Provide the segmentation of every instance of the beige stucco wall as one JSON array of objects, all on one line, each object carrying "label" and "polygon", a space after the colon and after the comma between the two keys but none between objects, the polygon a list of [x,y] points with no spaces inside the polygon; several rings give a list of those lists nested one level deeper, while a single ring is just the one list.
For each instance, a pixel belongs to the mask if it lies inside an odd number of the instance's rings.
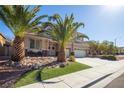
[{"label": "beige stucco wall", "polygon": [[[74,49],[86,50],[89,49],[89,45],[86,43],[74,43]],[[66,48],[68,49],[72,47],[72,43],[68,43],[67,47]]]},{"label": "beige stucco wall", "polygon": [[3,37],[0,33],[0,44],[2,47],[5,43],[5,38],[3,38]]},{"label": "beige stucco wall", "polygon": [[[36,41],[37,40],[39,40],[40,44],[40,50],[43,49],[44,50],[48,50],[49,46],[49,44],[52,44],[52,45],[56,43],[55,42],[49,39],[41,37],[36,36],[26,35],[25,38],[25,48],[27,49],[31,48],[29,47],[30,45],[30,39],[32,39]],[[81,43],[74,43],[74,48],[77,49],[88,49],[89,47],[90,46],[86,43],[85,42]],[[71,48],[71,43],[69,43],[66,48]],[[53,43],[51,43],[51,42],[52,42]]]},{"label": "beige stucco wall", "polygon": [[36,41],[39,41],[39,49],[37,50],[48,50],[49,46],[49,42],[52,41],[48,39],[43,37],[36,36],[30,35],[26,35],[25,38],[25,47],[26,49],[30,49],[30,39],[32,39]]},{"label": "beige stucco wall", "polygon": [[42,45],[41,43],[42,46],[43,51],[44,50],[48,50],[48,40],[46,39],[42,39]]}]

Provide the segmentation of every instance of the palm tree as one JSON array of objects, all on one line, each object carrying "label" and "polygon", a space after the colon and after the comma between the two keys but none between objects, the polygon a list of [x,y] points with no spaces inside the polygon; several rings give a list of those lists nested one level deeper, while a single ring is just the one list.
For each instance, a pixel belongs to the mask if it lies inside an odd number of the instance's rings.
[{"label": "palm tree", "polygon": [[83,23],[79,23],[74,21],[74,17],[72,13],[71,16],[68,17],[67,14],[64,19],[58,14],[56,14],[54,15],[49,17],[49,22],[47,22],[43,25],[48,28],[47,29],[47,30],[49,34],[50,34],[53,39],[57,41],[59,46],[57,60],[59,62],[66,62],[65,49],[67,45],[73,38],[74,33],[78,30],[77,29],[83,25]]},{"label": "palm tree", "polygon": [[14,52],[13,55],[12,60],[16,61],[20,61],[25,57],[24,42],[24,37],[26,33],[31,31],[34,32],[38,31],[39,29],[38,25],[41,24],[40,20],[45,17],[46,17],[46,15],[40,16],[36,16],[36,15],[39,11],[40,10],[40,6],[35,6],[33,7],[29,6],[17,5],[19,6],[15,5],[5,6],[7,5],[3,6],[0,6],[0,19],[1,17],[0,21],[1,19],[7,27],[12,31],[15,36],[13,43]]}]

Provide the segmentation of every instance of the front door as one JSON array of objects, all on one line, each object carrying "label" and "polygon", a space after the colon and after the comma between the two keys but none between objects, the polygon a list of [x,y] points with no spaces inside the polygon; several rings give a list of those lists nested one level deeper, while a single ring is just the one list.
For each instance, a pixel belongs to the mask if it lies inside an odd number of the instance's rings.
[{"label": "front door", "polygon": [[56,46],[52,44],[50,45],[49,46],[49,56],[56,56]]}]

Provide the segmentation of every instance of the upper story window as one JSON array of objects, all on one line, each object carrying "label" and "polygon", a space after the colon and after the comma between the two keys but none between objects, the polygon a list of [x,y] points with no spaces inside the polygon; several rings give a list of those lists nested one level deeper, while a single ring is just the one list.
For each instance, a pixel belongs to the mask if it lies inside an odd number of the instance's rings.
[{"label": "upper story window", "polygon": [[30,48],[35,48],[35,40],[31,39],[30,40]]},{"label": "upper story window", "polygon": [[77,42],[83,42],[84,40],[85,39],[81,37],[75,40]]},{"label": "upper story window", "polygon": [[83,41],[83,38],[81,37],[77,40]]}]

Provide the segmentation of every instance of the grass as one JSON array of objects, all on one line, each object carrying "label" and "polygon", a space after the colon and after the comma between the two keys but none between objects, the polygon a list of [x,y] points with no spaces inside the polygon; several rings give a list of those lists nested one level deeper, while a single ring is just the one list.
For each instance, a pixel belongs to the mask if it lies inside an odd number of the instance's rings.
[{"label": "grass", "polygon": [[14,85],[14,87],[18,87],[30,84],[35,83],[39,81],[48,79],[63,75],[71,73],[85,69],[90,68],[90,66],[83,64],[75,62],[73,63],[68,65],[63,68],[45,68],[42,70],[35,70],[28,72],[21,77],[20,78]]},{"label": "grass", "polygon": [[18,87],[23,86],[29,84],[35,83],[38,82],[38,78],[40,73],[40,70],[34,70],[29,72],[28,72],[21,77],[14,85],[14,87]]},{"label": "grass", "polygon": [[63,68],[52,68],[46,69],[48,68],[43,69],[43,71],[41,71],[41,80],[44,80],[52,78],[63,75],[71,73],[85,69],[90,68],[90,66],[87,66],[87,65],[75,62]]}]

